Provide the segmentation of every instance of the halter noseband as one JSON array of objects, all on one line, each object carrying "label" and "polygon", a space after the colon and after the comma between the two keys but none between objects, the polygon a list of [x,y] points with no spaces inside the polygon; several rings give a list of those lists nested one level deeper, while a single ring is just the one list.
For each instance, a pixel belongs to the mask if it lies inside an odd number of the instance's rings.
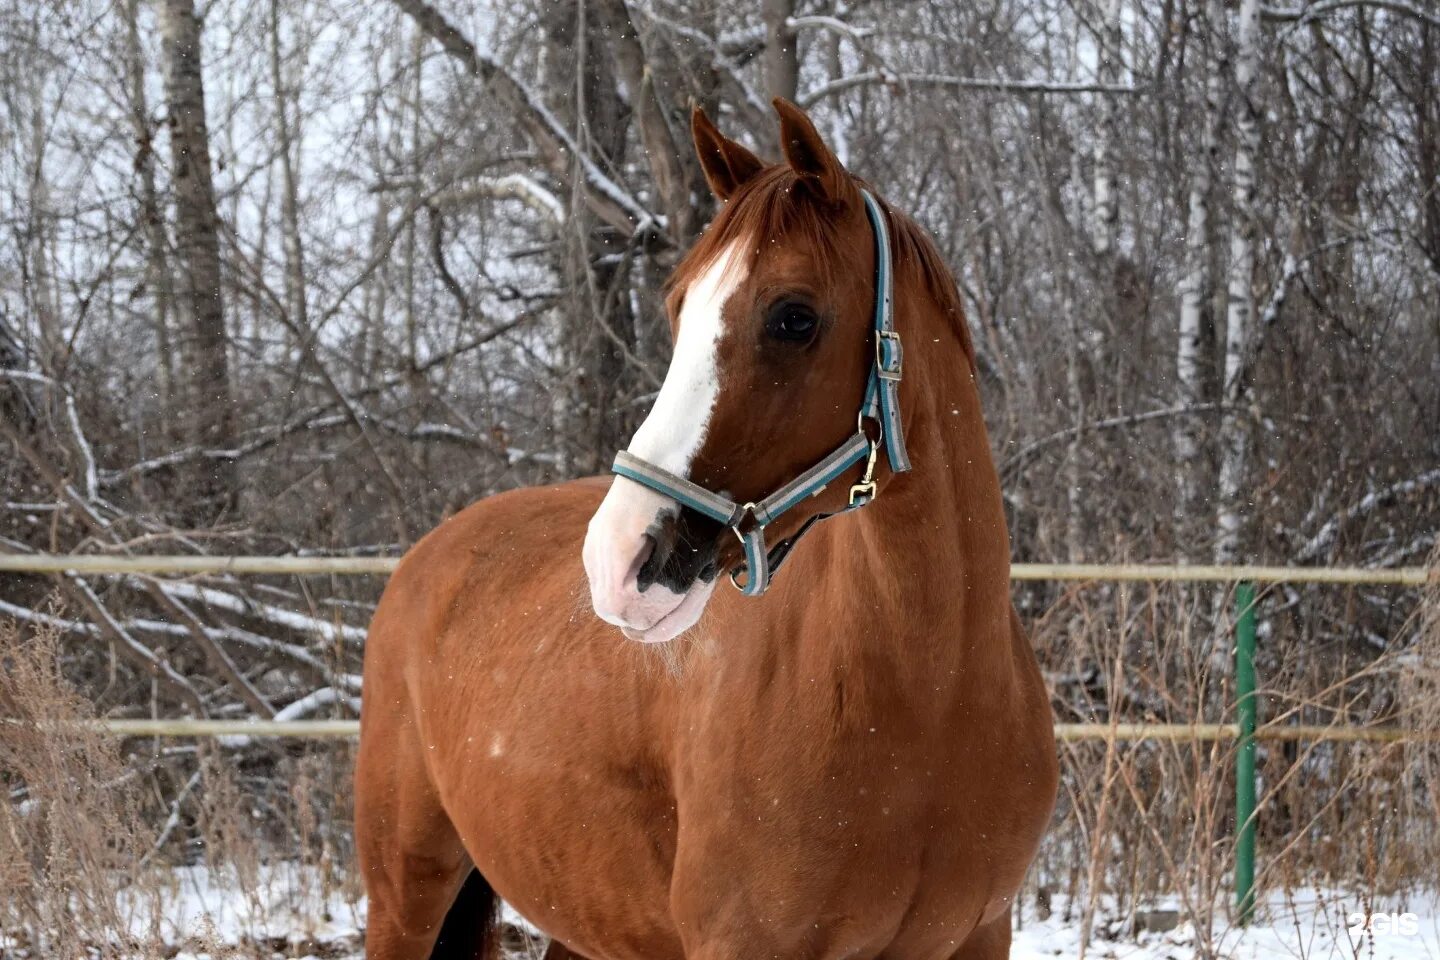
[{"label": "halter noseband", "polygon": [[[817,521],[867,505],[876,496],[875,467],[882,442],[893,473],[912,469],[906,450],[898,405],[898,387],[903,371],[903,356],[899,334],[894,330],[893,309],[892,252],[884,211],[869,191],[861,191],[876,243],[876,292],[874,312],[875,358],[868,379],[866,393],[857,420],[857,431],[826,457],[762,500],[742,504],[658,467],[626,451],[617,452],[612,472],[648,487],[729,527],[741,539],[745,561],[730,574],[732,582],[747,596],[762,595],[794,545]],[[835,513],[812,515],[792,537],[782,540],[767,552],[764,528],[808,497],[815,495],[862,459],[866,463],[860,480],[851,486],[848,505]],[[867,420],[877,425],[873,440],[865,426]],[[743,571],[747,574],[744,584],[738,578]]]}]

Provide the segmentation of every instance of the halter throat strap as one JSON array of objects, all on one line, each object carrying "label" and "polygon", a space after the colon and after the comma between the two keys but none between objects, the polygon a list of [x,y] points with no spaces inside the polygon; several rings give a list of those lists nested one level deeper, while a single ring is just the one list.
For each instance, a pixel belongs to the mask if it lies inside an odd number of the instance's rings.
[{"label": "halter throat strap", "polygon": [[[855,433],[821,460],[760,501],[743,504],[650,463],[626,450],[618,451],[611,469],[614,473],[648,487],[730,528],[743,544],[744,562],[731,573],[732,582],[748,597],[764,594],[773,576],[798,541],[817,521],[867,505],[876,496],[875,467],[881,445],[893,473],[911,470],[898,405],[898,387],[903,374],[903,351],[893,318],[893,258],[889,230],[883,209],[868,190],[861,190],[876,246],[875,304],[873,314],[874,356]],[[862,460],[866,464],[860,479],[851,486],[848,505],[836,512],[811,515],[797,533],[767,550],[764,529],[800,502],[817,494]],[[867,420],[875,425],[874,439],[866,428]]]}]

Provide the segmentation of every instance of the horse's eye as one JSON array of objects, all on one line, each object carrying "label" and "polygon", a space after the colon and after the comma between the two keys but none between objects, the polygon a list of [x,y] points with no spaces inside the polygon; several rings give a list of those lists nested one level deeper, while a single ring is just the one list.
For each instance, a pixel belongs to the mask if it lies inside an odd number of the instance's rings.
[{"label": "horse's eye", "polygon": [[806,304],[794,301],[781,301],[771,308],[766,321],[766,334],[777,340],[795,343],[806,343],[814,336],[819,324],[819,319],[814,310]]}]

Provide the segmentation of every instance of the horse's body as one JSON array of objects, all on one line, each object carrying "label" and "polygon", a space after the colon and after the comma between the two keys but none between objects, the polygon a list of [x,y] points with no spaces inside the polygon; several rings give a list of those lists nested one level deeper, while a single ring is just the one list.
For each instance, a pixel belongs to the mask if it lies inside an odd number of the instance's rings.
[{"label": "horse's body", "polygon": [[[585,598],[582,542],[611,485],[597,479],[508,493],[477,503],[430,534],[408,554],[386,589],[367,647],[362,742],[357,778],[357,839],[371,893],[368,948],[374,960],[429,958],[443,921],[447,932],[433,956],[473,957],[459,930],[483,931],[487,917],[446,917],[465,877],[478,868],[483,895],[492,889],[575,954],[591,958],[999,958],[1009,954],[1009,908],[1050,813],[1057,775],[1046,692],[1008,597],[1008,537],[963,332],[935,299],[929,260],[902,244],[897,257],[897,316],[909,350],[902,395],[915,471],[886,477],[873,505],[815,527],[761,601],[718,590],[689,636],[679,671],[598,618]],[[783,456],[799,463],[838,439],[833,432]],[[721,416],[711,423],[708,444],[727,429]]]}]

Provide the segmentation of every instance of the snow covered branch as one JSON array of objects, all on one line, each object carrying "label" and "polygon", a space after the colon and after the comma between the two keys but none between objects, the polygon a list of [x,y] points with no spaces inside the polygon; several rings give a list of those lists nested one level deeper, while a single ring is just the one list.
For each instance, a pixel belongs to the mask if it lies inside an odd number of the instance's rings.
[{"label": "snow covered branch", "polygon": [[599,167],[575,142],[571,134],[543,103],[540,97],[496,59],[475,46],[434,7],[423,0],[394,0],[397,6],[411,17],[417,25],[472,74],[487,84],[501,102],[515,112],[523,129],[546,154],[552,171],[559,177],[568,178],[572,164],[579,166],[586,204],[605,222],[626,233],[644,233],[663,225],[663,220],[649,211]]},{"label": "snow covered branch", "polygon": [[862,39],[873,35],[875,31],[867,27],[857,27],[837,17],[821,15],[790,16],[786,21],[787,28],[794,31],[810,28],[822,29],[855,39]]},{"label": "snow covered branch", "polygon": [[[267,604],[214,588],[186,582],[160,580],[153,581],[167,596],[199,602],[207,606],[249,616],[333,642],[339,640],[357,644],[363,643],[366,633],[365,629],[341,623],[323,620],[291,610]],[[143,588],[145,583],[133,576],[130,581]]]},{"label": "snow covered branch", "polygon": [[1295,560],[1302,563],[1314,561],[1330,554],[1346,526],[1382,508],[1388,507],[1430,489],[1440,487],[1440,468],[1435,468],[1403,481],[1398,482],[1368,494],[1348,508],[1335,515],[1322,526],[1295,554]]},{"label": "snow covered branch", "polygon": [[436,194],[433,201],[438,206],[455,206],[467,204],[477,199],[512,199],[522,202],[554,224],[562,224],[566,218],[564,205],[554,194],[532,178],[519,174],[509,174],[497,177],[480,177],[472,179],[463,185],[454,187]]},{"label": "snow covered branch", "polygon": [[1440,15],[1432,10],[1427,10],[1403,0],[1320,0],[1307,6],[1295,7],[1262,6],[1261,11],[1262,18],[1270,21],[1293,22],[1297,28],[1337,10],[1359,7],[1372,7],[1414,18],[1440,27]]}]

